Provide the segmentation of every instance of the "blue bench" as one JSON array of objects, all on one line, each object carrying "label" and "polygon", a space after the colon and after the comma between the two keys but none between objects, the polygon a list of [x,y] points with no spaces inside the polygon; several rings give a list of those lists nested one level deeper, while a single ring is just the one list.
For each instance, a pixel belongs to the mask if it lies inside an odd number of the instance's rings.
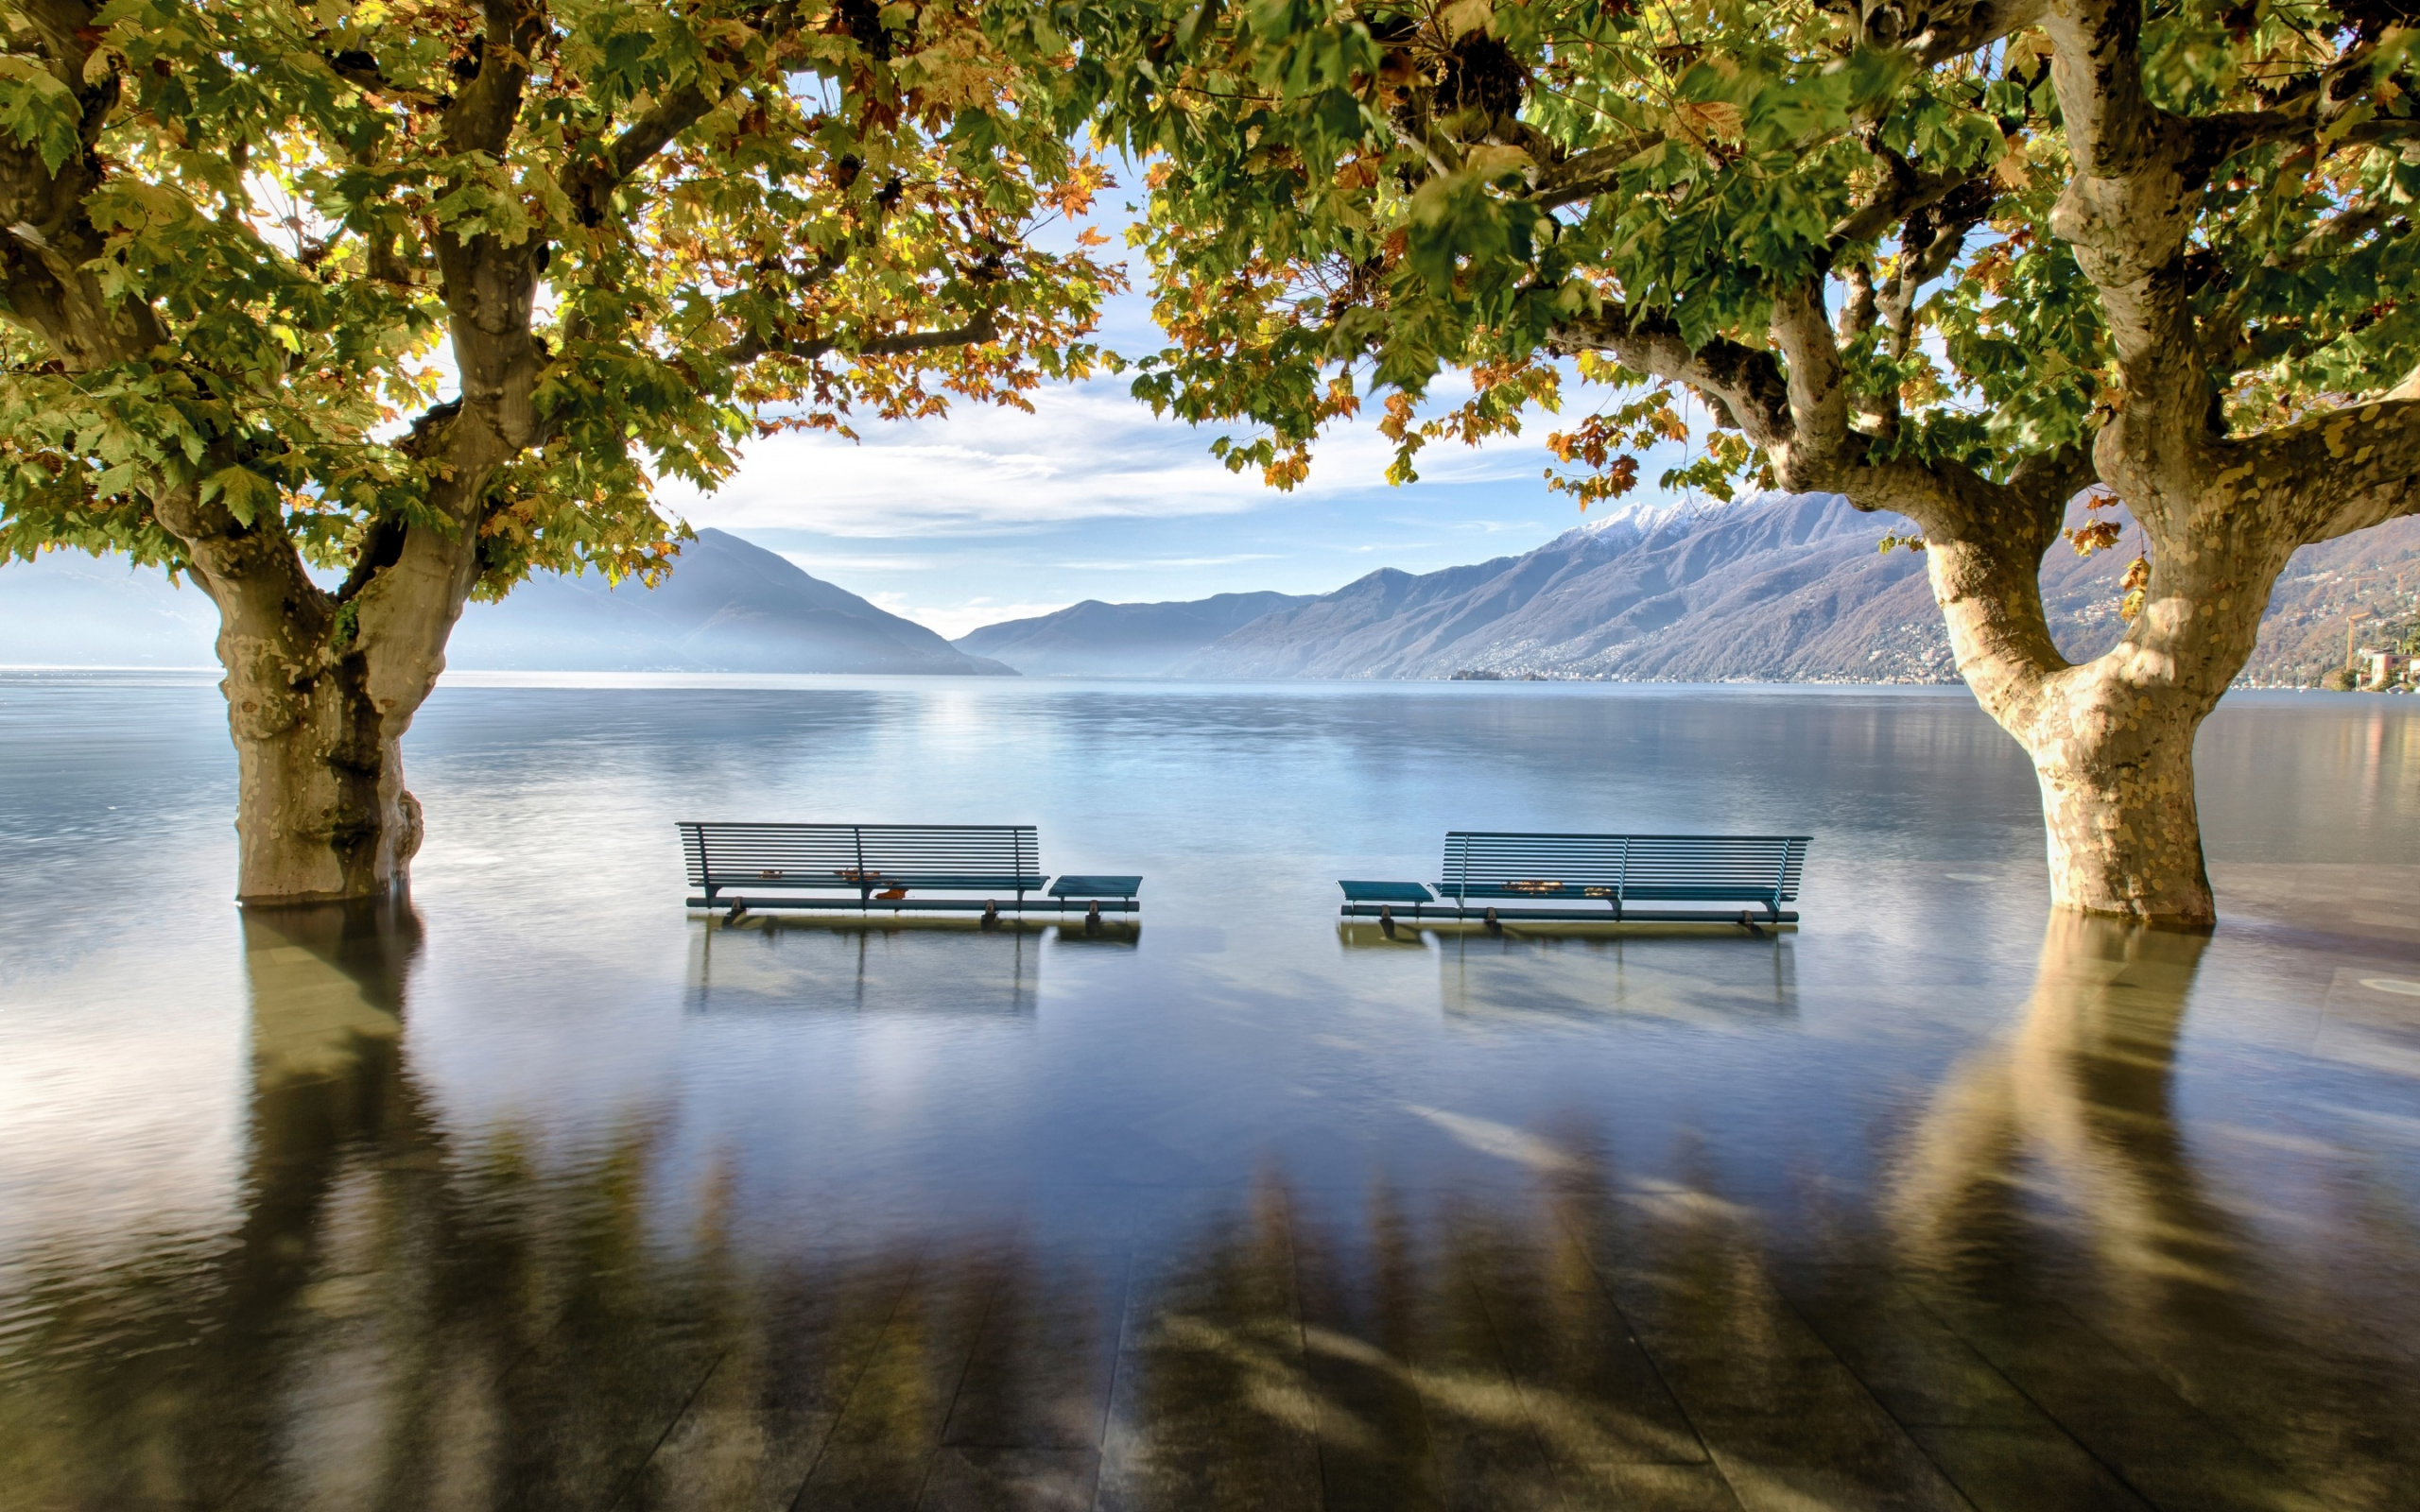
[{"label": "blue bench", "polygon": [[[1049,879],[1039,864],[1037,832],[1031,825],[927,825],[775,823],[682,821],[677,826],[683,836],[692,908],[729,909],[735,915],[756,909],[885,909],[896,912],[997,912],[1002,905],[1022,912],[1028,894],[1041,894]],[[1070,878],[1046,895],[1062,911],[1072,902],[1133,913],[1140,877]],[[983,896],[917,896],[936,893]]]},{"label": "blue bench", "polygon": [[[1440,883],[1432,889],[1416,883],[1343,880],[1344,918],[1594,921],[1796,923],[1798,915],[1783,906],[1797,899],[1808,836],[1639,835],[1478,832],[1448,832]],[[1637,902],[1741,903],[1755,906],[1731,910],[1638,908]]]}]

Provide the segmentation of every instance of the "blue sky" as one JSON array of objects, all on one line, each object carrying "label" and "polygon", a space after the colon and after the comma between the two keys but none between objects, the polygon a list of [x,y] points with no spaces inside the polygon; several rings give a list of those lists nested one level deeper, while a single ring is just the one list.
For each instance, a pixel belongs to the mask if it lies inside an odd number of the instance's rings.
[{"label": "blue sky", "polygon": [[[1392,489],[1382,478],[1391,447],[1367,422],[1334,435],[1320,447],[1307,483],[1286,494],[1227,472],[1206,450],[1222,430],[1159,420],[1128,394],[1128,378],[1108,377],[1035,393],[1035,414],[959,404],[945,420],[863,427],[861,443],[821,435],[783,435],[756,444],[740,473],[712,497],[668,491],[663,503],[696,525],[722,527],[787,556],[809,572],[953,637],[988,623],[1045,612],[1084,599],[1148,602],[1260,589],[1323,593],[1384,565],[1418,572],[1523,552],[1584,521],[1574,501],[1545,487],[1547,420],[1478,450],[1455,443],[1425,451],[1420,483]],[[1160,350],[1138,255],[1130,267],[1135,289],[1112,302],[1098,336],[1129,357]],[[1118,238],[1127,190],[1111,191],[1095,224]]]}]

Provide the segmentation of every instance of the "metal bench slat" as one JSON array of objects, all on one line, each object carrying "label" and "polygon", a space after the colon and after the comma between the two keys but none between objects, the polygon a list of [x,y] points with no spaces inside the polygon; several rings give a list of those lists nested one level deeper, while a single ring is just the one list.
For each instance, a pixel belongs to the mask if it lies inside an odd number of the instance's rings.
[{"label": "metal bench slat", "polygon": [[[1764,835],[1587,834],[1537,832],[1448,832],[1438,892],[1446,900],[1495,899],[1607,905],[1617,918],[1628,901],[1754,901],[1778,919],[1781,904],[1796,899],[1809,837]],[[1592,910],[1568,917],[1595,917]]]},{"label": "metal bench slat", "polygon": [[[942,825],[808,823],[745,821],[680,821],[689,885],[706,894],[691,905],[716,907],[736,896],[752,905],[807,907],[977,908],[982,902],[883,898],[884,892],[930,890],[1013,894],[1020,908],[1028,893],[1039,893],[1051,882],[1039,862],[1037,830],[1032,825]],[[1132,912],[1140,877],[1065,877],[1050,896],[1124,900],[1122,911]],[[751,893],[800,894],[807,890],[842,896],[754,898]]]}]

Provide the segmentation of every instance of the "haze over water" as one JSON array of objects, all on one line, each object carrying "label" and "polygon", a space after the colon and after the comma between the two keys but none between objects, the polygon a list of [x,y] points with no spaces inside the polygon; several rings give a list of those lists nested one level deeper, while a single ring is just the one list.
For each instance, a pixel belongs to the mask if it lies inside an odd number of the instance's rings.
[{"label": "haze over water", "polygon": [[[2031,770],[1963,692],[1470,684],[1168,685],[960,679],[448,678],[406,746],[430,830],[405,908],[241,914],[232,903],[233,764],[217,691],[199,675],[0,674],[0,1507],[2411,1506],[2420,1457],[2420,701],[2237,695],[2203,734],[2201,800],[2223,923],[2208,939],[2049,917]],[[1140,931],[722,924],[683,913],[676,818],[1037,823],[1046,871],[1144,873]],[[1432,880],[1446,828],[1810,833],[1802,929],[1577,938],[1340,928],[1338,876]]]}]

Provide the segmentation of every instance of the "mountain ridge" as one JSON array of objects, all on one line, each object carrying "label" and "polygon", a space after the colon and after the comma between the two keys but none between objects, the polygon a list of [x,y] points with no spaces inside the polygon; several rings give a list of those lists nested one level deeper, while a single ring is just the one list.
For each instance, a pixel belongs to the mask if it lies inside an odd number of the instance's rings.
[{"label": "mountain ridge", "polygon": [[1184,656],[1270,611],[1306,602],[1310,596],[1264,592],[1216,594],[1200,600],[1116,604],[1091,598],[1046,614],[984,626],[950,643],[962,651],[995,659],[1024,674],[1046,676],[1160,676]]},{"label": "mountain ridge", "polygon": [[[499,602],[468,605],[446,648],[448,667],[464,670],[882,673],[1013,676],[1011,668],[956,649],[936,633],[804,572],[786,558],[718,529],[701,529],[681,553],[667,580],[652,591],[631,582],[610,587],[600,577],[538,574]],[[121,560],[54,552],[34,562],[0,566],[0,664],[168,666],[203,667],[215,663],[216,610],[198,588],[174,586],[157,570],[131,569]]]}]

